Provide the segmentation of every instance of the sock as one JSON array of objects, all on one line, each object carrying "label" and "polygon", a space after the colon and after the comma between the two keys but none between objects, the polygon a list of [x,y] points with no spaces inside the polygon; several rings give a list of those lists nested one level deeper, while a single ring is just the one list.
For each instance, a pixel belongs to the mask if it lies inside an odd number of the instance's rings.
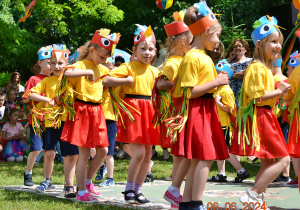
[{"label": "sock", "polygon": [[[132,190],[134,190],[135,184],[135,182],[130,182],[128,180],[126,186],[125,191]],[[132,197],[134,196],[134,193],[128,193],[127,196]]]},{"label": "sock", "polygon": [[185,208],[188,208],[190,206],[191,202],[182,202],[178,205],[183,207]]},{"label": "sock", "polygon": [[85,193],[89,193],[88,192],[87,190],[80,190],[82,191],[78,191],[78,195],[83,196],[84,196]]},{"label": "sock", "polygon": [[243,167],[241,170],[237,171],[240,175],[241,174],[245,172],[245,169]]},{"label": "sock", "polygon": [[49,183],[50,182],[51,184],[51,178],[47,178],[45,176],[43,181],[45,182],[45,181]]},{"label": "sock", "polygon": [[90,185],[92,183],[92,179],[86,179],[86,185]]},{"label": "sock", "polygon": [[113,178],[111,178],[107,177],[107,180],[112,180],[113,182]]},{"label": "sock", "polygon": [[25,175],[30,174],[32,174],[32,171],[28,171],[26,168]]},{"label": "sock", "polygon": [[220,175],[226,176],[226,174],[224,173],[217,173]]},{"label": "sock", "polygon": [[172,195],[176,197],[176,198],[180,196],[180,188],[172,186],[170,186],[169,185],[168,190]]},{"label": "sock", "polygon": [[135,184],[134,191],[135,191],[135,195],[139,194],[140,192],[141,194],[142,186],[142,185]]},{"label": "sock", "polygon": [[202,204],[203,206],[203,202],[201,201],[191,201],[190,206],[193,208],[197,208],[201,206]]},{"label": "sock", "polygon": [[281,175],[281,177],[285,178],[289,178],[289,176],[287,176]]}]

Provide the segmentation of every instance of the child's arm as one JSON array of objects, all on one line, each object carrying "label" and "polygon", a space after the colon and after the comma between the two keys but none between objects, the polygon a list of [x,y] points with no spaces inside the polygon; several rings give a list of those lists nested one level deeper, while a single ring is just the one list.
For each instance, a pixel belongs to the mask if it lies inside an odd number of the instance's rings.
[{"label": "child's arm", "polygon": [[272,91],[269,91],[264,95],[258,99],[255,99],[260,101],[258,102],[262,102],[267,101],[274,98],[278,97],[280,98],[284,96],[287,92],[290,89],[291,85],[284,82],[280,82],[277,89]]},{"label": "child's arm", "polygon": [[93,81],[95,79],[94,76],[94,71],[89,69],[81,70],[83,69],[75,69],[72,68],[65,70],[64,75],[67,77],[73,78],[75,77],[88,76],[90,81]]},{"label": "child's arm", "polygon": [[158,88],[156,89],[163,90],[171,90],[174,84],[174,83],[169,80],[164,78],[160,78],[157,82],[156,87]]},{"label": "child's arm", "polygon": [[48,101],[50,105],[55,106],[55,101],[47,97],[39,95],[40,94],[34,93],[32,93],[27,97],[31,100],[40,102],[44,102],[48,103]]},{"label": "child's arm", "polygon": [[111,87],[123,86],[123,85],[127,86],[132,85],[134,81],[132,76],[128,76],[124,78],[119,78],[108,76],[107,76],[103,79],[102,83],[104,86]]},{"label": "child's arm", "polygon": [[189,98],[197,98],[203,95],[209,91],[217,87],[224,85],[228,85],[229,81],[229,77],[227,73],[225,73],[221,72],[221,73],[217,75],[217,77],[213,80],[204,84],[196,86],[191,88],[191,97]]},{"label": "child's arm", "polygon": [[218,94],[215,98],[216,105],[218,106],[224,111],[228,113],[230,113],[230,108],[225,106],[222,102],[221,103],[222,97],[219,95]]}]

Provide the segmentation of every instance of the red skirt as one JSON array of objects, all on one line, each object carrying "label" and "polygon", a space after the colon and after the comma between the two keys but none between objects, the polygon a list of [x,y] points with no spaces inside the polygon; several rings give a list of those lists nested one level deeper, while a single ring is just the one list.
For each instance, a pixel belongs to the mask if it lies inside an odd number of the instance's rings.
[{"label": "red skirt", "polygon": [[126,115],[123,119],[124,121],[125,129],[120,119],[118,120],[117,141],[127,143],[135,143],[155,145],[159,145],[160,141],[160,135],[159,126],[155,129],[153,128],[152,119],[155,113],[153,107],[151,100],[143,99],[128,98],[124,98],[125,102],[137,110],[141,113],[141,115],[132,109],[128,107],[128,109],[131,113],[135,120],[132,123]]},{"label": "red skirt", "polygon": [[[243,144],[243,132],[241,134],[241,141],[239,146],[238,143],[238,127],[235,128],[234,136],[232,140],[232,144],[230,149],[230,153],[237,155],[244,156],[254,156],[258,158],[275,158],[288,156],[286,145],[280,126],[277,119],[272,110],[265,108],[261,107],[257,107],[257,120],[258,134],[260,138],[260,148],[258,152],[254,145],[253,147],[253,142],[251,133],[252,129],[252,122],[253,121],[249,120],[249,127],[247,123],[246,130],[250,143],[248,146],[246,142]],[[242,126],[242,131],[243,131],[243,124]],[[245,150],[243,146],[245,144]]]},{"label": "red skirt", "polygon": [[287,144],[287,149],[290,156],[296,158],[300,158],[300,136],[299,129],[300,131],[299,124],[297,128],[297,119],[298,115],[295,111],[294,116],[289,132],[289,141]]},{"label": "red skirt", "polygon": [[69,142],[74,145],[81,147],[92,148],[97,148],[106,147],[109,145],[108,140],[106,124],[104,113],[100,105],[93,105],[77,101],[75,101],[75,109],[76,113],[74,121],[67,119],[65,123],[61,137],[62,140]]},{"label": "red skirt", "polygon": [[216,106],[214,99],[203,98],[199,97],[200,98],[190,99],[189,102],[189,116],[185,126],[185,150],[185,157],[188,159],[211,160],[224,160],[229,158],[229,154],[221,125],[217,111]]},{"label": "red skirt", "polygon": [[170,135],[167,138],[167,128],[165,124],[163,123],[161,123],[160,126],[160,146],[163,148],[171,148],[173,144],[173,140]]}]

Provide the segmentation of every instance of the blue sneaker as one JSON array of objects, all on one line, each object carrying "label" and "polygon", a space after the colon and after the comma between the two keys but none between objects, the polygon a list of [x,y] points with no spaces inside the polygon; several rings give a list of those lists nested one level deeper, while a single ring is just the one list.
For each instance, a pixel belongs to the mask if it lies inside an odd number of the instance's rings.
[{"label": "blue sneaker", "polygon": [[40,186],[36,187],[35,190],[40,193],[44,193],[46,190],[51,189],[50,186],[51,184],[45,181],[41,183]]},{"label": "blue sneaker", "polygon": [[101,181],[104,177],[107,172],[106,164],[104,164],[104,165],[99,168],[101,169],[99,169],[97,174],[95,178],[96,181]]},{"label": "blue sneaker", "polygon": [[108,187],[115,186],[115,184],[113,180],[114,179],[106,179],[105,181],[99,184],[99,187]]}]

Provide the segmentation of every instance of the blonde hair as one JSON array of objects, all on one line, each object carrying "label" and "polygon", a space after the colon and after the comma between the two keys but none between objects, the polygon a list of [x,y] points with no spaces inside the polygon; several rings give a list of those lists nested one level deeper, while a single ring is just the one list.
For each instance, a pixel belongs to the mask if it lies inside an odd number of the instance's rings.
[{"label": "blonde hair", "polygon": [[[254,60],[258,61],[265,65],[266,66],[270,67],[268,68],[273,68],[273,64],[272,59],[267,60],[264,53],[265,46],[267,42],[274,38],[278,36],[278,34],[277,33],[273,33],[269,35],[260,40],[259,44],[256,44],[253,56]],[[280,42],[282,45],[284,39],[282,34],[279,30],[279,36]]]},{"label": "blonde hair", "polygon": [[94,43],[95,44],[91,44],[91,41],[87,41],[84,45],[80,47],[80,52],[79,52],[80,54],[78,58],[78,61],[80,61],[84,59],[88,56],[89,53],[91,48],[93,48],[97,51],[100,51],[102,49],[106,51],[107,52],[106,54],[110,53],[111,51],[108,50]]}]

